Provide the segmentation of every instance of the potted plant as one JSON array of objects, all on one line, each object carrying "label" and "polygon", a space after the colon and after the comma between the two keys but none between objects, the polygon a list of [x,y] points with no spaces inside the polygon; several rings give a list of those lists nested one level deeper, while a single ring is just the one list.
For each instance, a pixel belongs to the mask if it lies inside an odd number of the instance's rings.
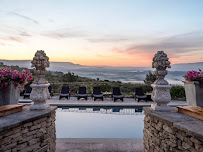
[{"label": "potted plant", "polygon": [[24,87],[24,85],[28,83],[28,81],[32,80],[33,78],[32,73],[23,69],[22,71],[12,70],[9,68],[1,68],[0,71],[0,105],[17,104],[20,95],[20,91],[23,91]]},{"label": "potted plant", "polygon": [[188,71],[186,75],[184,77],[185,80],[184,83],[186,95],[186,98],[188,106],[203,106],[203,73],[199,68],[199,71]]}]

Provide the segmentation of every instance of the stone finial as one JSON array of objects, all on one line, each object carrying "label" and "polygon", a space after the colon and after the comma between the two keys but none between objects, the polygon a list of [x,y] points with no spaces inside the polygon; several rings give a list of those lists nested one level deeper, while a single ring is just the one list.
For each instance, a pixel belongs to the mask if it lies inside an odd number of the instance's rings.
[{"label": "stone finial", "polygon": [[165,74],[166,76],[168,72],[167,72],[166,68],[171,68],[169,60],[170,59],[166,56],[168,55],[163,52],[165,51],[158,51],[154,56],[152,64],[152,68],[156,68],[155,74],[157,75],[158,79],[156,80],[154,84],[167,85],[168,83],[165,79],[164,81]]},{"label": "stone finial", "polygon": [[157,80],[151,85],[153,89],[153,91],[151,97],[154,102],[155,103],[151,105],[151,107],[153,110],[162,111],[170,111],[170,107],[167,105],[171,100],[170,89],[171,87],[165,79],[164,81],[165,74],[166,76],[168,72],[167,72],[166,68],[171,68],[169,60],[170,59],[166,56],[168,55],[163,52],[165,51],[158,51],[155,55],[153,59],[152,66],[154,68],[156,68],[155,73],[157,76]]},{"label": "stone finial", "polygon": [[167,68],[171,68],[170,63],[168,60],[170,59],[166,56],[168,55],[163,52],[165,51],[158,51],[156,55],[155,53],[152,64],[152,68],[155,68],[159,70],[165,70]]},{"label": "stone finial", "polygon": [[37,79],[32,83],[39,83],[41,84],[48,83],[46,79],[45,78],[46,68],[49,67],[49,58],[43,50],[38,50],[35,54],[35,55],[32,61],[30,62],[32,63],[31,67],[34,67],[34,72],[37,77]]},{"label": "stone finial", "polygon": [[44,74],[46,70],[45,70],[48,66],[49,68],[49,58],[43,50],[38,50],[35,54],[35,55],[31,63],[32,63],[32,67],[35,67],[35,74],[38,75]]},{"label": "stone finial", "polygon": [[32,87],[32,91],[30,97],[31,100],[34,101],[34,104],[30,106],[30,109],[33,110],[42,110],[47,108],[48,106],[46,103],[46,101],[50,96],[48,89],[49,85],[50,85],[46,79],[45,78],[46,68],[49,67],[49,59],[46,55],[44,51],[40,50],[38,50],[35,54],[35,55],[31,63],[32,63],[32,67],[35,67],[34,72],[37,77],[34,82],[30,85]]}]

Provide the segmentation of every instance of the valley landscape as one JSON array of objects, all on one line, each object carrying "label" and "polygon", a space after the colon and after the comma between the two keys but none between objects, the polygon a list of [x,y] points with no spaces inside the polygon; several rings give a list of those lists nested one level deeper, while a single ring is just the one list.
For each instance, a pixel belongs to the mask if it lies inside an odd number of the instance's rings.
[{"label": "valley landscape", "polygon": [[[69,62],[50,62],[50,66],[47,70],[54,71],[59,71],[65,73],[69,72],[69,71],[74,73],[77,75],[84,77],[95,79],[99,78],[101,80],[120,81],[124,83],[139,83],[143,84],[143,80],[145,79],[147,72],[155,70],[150,67],[123,67],[103,66],[86,66]],[[172,84],[183,85],[182,80],[183,80],[183,76],[190,70],[194,70],[203,69],[203,62],[200,62],[196,63],[191,63],[177,64],[173,64],[171,69],[168,69],[168,75],[166,76],[166,80],[168,80],[170,84]],[[31,60],[0,60],[0,62],[2,62],[6,65],[10,66],[13,65],[13,66],[17,65],[20,67],[24,67],[30,69],[31,67]]]}]

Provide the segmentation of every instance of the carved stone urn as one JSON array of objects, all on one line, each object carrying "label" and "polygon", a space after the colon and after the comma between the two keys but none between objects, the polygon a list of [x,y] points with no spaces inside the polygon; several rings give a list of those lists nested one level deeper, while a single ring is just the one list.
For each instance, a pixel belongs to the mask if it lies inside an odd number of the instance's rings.
[{"label": "carved stone urn", "polygon": [[167,104],[171,101],[171,97],[170,92],[171,85],[169,85],[167,81],[164,79],[168,72],[167,72],[166,68],[171,68],[169,60],[170,59],[166,56],[168,55],[163,52],[165,51],[158,51],[154,56],[152,64],[152,68],[156,68],[156,69],[155,73],[157,77],[157,80],[151,85],[153,89],[152,95],[152,99],[155,103],[151,105],[151,107],[153,110],[160,111],[169,111],[170,109],[170,108]]},{"label": "carved stone urn", "polygon": [[50,96],[48,89],[49,85],[50,85],[46,79],[45,78],[46,68],[49,67],[49,59],[46,55],[44,51],[40,50],[38,50],[35,54],[35,55],[31,63],[32,63],[32,67],[34,67],[34,73],[36,76],[37,77],[35,81],[31,84],[32,90],[30,97],[30,99],[34,101],[34,104],[30,106],[30,109],[33,110],[42,110],[47,108],[48,106],[46,103],[46,101]]}]

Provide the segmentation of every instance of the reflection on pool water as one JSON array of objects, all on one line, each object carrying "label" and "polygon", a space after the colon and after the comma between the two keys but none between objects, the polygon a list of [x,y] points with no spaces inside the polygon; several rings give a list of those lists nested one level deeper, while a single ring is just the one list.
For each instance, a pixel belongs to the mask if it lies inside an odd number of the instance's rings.
[{"label": "reflection on pool water", "polygon": [[144,120],[144,115],[141,109],[131,108],[98,108],[100,107],[88,108],[83,107],[79,108],[75,108],[61,107],[56,110],[56,134],[57,138],[143,138],[143,131],[144,125],[143,118]]}]

